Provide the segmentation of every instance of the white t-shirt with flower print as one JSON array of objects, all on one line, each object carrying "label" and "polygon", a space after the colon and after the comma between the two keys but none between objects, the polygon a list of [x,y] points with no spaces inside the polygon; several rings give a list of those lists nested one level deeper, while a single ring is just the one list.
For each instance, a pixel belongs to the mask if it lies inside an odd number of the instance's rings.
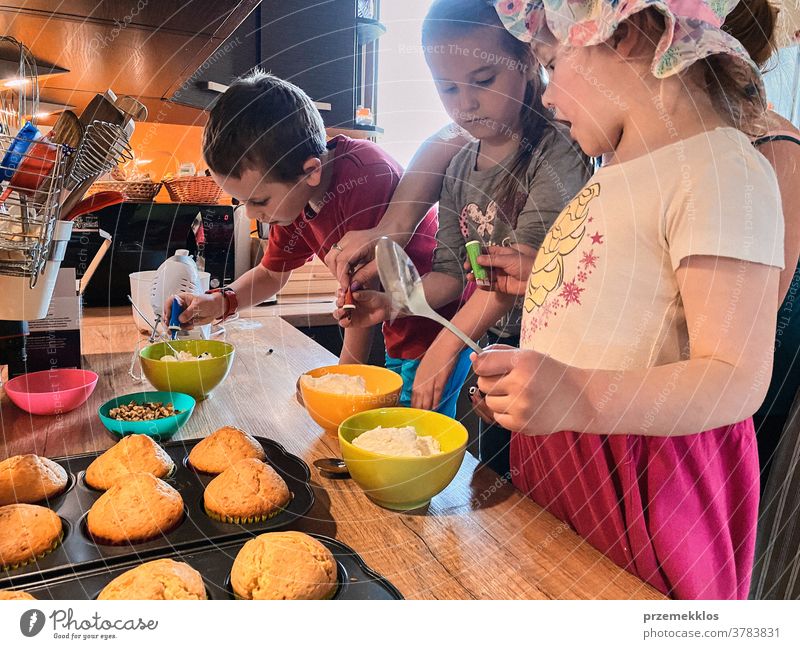
[{"label": "white t-shirt with flower print", "polygon": [[622,369],[663,365],[689,357],[689,335],[675,272],[684,258],[693,255],[720,256],[783,268],[784,227],[778,186],[773,169],[744,134],[734,128],[719,128],[677,142],[630,161],[601,168],[556,219],[536,257],[524,302],[521,347],[536,350],[577,368]]}]

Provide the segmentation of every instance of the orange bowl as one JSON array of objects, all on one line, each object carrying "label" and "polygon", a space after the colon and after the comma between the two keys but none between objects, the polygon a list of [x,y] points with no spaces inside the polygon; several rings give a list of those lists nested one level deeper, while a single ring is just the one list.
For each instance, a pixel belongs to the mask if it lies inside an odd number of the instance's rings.
[{"label": "orange bowl", "polygon": [[[318,368],[310,371],[301,376],[299,382],[303,404],[316,423],[326,430],[336,431],[341,423],[350,416],[364,411],[395,406],[398,402],[402,388],[402,378],[394,372],[383,367],[353,364],[354,365],[335,365]],[[302,376],[320,377],[327,374],[342,374],[364,377],[368,394],[364,395],[345,395],[322,391],[308,386]]]}]

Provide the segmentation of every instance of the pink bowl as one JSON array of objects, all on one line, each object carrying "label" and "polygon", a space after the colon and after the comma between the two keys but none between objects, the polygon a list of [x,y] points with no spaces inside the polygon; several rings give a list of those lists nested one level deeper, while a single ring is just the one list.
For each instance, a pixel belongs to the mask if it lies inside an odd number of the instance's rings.
[{"label": "pink bowl", "polygon": [[75,369],[54,369],[25,374],[9,380],[5,385],[5,391],[13,403],[23,410],[36,415],[51,415],[69,412],[85,403],[96,387],[98,375],[92,371]]}]

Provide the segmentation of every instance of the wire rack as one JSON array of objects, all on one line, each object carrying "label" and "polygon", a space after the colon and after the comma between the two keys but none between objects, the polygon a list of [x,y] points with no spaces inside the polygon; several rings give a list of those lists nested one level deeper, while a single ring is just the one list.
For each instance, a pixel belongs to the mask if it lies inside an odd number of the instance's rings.
[{"label": "wire rack", "polygon": [[86,131],[79,145],[74,159],[69,168],[68,187],[76,185],[82,181],[109,172],[118,165],[133,159],[133,154],[126,131],[118,125],[100,121],[93,121],[87,126]]},{"label": "wire rack", "polygon": [[[47,260],[51,245],[55,223],[58,218],[66,164],[70,153],[69,148],[43,140],[29,140],[0,133],[0,175],[11,177],[0,196],[0,275],[29,277],[33,288]],[[20,144],[28,146],[25,155],[7,157],[10,148],[18,149]]]}]

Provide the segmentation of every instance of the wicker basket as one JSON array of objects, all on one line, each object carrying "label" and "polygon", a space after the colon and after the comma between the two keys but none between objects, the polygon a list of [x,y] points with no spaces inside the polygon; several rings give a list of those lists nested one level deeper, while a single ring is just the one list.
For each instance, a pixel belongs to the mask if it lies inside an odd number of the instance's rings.
[{"label": "wicker basket", "polygon": [[133,181],[96,181],[90,188],[86,195],[91,195],[103,191],[117,191],[123,194],[126,201],[133,202],[151,202],[159,192],[162,186],[160,182],[155,183],[151,182]]},{"label": "wicker basket", "polygon": [[218,202],[223,193],[222,189],[210,176],[192,176],[169,179],[163,181],[172,201],[177,202],[212,204]]}]

